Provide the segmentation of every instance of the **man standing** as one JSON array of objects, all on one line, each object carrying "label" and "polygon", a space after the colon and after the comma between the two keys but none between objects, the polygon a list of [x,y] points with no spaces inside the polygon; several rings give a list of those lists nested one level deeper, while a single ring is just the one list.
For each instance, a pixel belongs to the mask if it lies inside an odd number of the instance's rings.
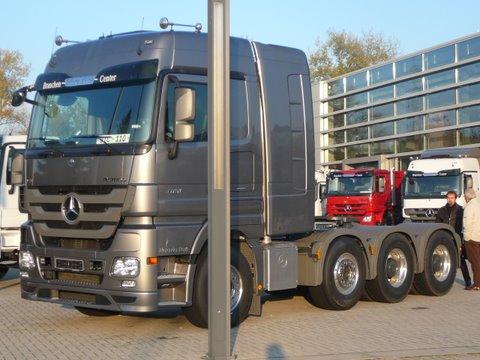
[{"label": "man standing", "polygon": [[465,192],[465,198],[466,202],[463,219],[463,232],[468,259],[472,265],[474,283],[466,288],[468,290],[480,290],[480,202],[473,189],[467,189]]},{"label": "man standing", "polygon": [[[463,226],[463,221],[464,211],[462,207],[457,204],[457,193],[454,191],[448,191],[446,196],[447,200],[447,204],[439,209],[436,218],[436,222],[448,224],[455,229],[455,231],[461,238],[462,236]],[[466,261],[466,253],[464,243],[462,238],[461,269],[463,277],[465,282],[466,288],[471,287],[471,280],[469,272]]]}]

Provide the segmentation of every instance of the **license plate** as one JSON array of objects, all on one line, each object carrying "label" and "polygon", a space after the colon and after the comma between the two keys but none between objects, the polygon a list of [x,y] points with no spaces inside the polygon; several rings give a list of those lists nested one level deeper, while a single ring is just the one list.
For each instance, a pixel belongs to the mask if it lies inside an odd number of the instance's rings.
[{"label": "license plate", "polygon": [[60,258],[56,258],[55,261],[55,266],[57,269],[64,270],[79,271],[83,271],[84,269],[84,264],[83,260],[66,259]]}]

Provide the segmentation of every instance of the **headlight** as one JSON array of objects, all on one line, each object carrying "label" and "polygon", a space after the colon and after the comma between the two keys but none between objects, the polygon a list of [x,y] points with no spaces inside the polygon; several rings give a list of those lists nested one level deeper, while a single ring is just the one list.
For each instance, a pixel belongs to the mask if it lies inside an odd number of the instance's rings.
[{"label": "headlight", "polygon": [[372,215],[366,215],[368,216],[364,216],[362,220],[364,222],[371,222],[372,220]]},{"label": "headlight", "polygon": [[19,265],[22,270],[31,270],[35,268],[35,263],[33,254],[29,251],[20,251],[19,256]]},{"label": "headlight", "polygon": [[134,277],[139,274],[139,261],[137,258],[129,257],[120,257],[114,259],[111,275],[116,276],[129,276]]}]

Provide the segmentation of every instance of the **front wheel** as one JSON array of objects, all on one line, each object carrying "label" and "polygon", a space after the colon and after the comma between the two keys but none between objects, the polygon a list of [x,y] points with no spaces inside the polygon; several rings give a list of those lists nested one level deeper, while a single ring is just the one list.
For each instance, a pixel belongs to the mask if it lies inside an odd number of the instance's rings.
[{"label": "front wheel", "polygon": [[377,267],[377,275],[375,279],[367,281],[365,289],[370,298],[376,301],[391,303],[399,302],[405,298],[408,294],[412,284],[414,275],[414,256],[412,247],[406,238],[399,234],[392,234],[383,241],[378,258]]},{"label": "front wheel", "polygon": [[0,279],[2,279],[7,273],[9,269],[8,267],[0,265]]},{"label": "front wheel", "polygon": [[450,290],[453,285],[456,273],[457,265],[457,252],[452,235],[445,231],[438,231],[431,236],[426,247],[424,261],[424,272],[415,275],[414,282],[415,289],[418,293],[423,295],[440,296],[445,294]]},{"label": "front wheel", "polygon": [[[253,295],[253,277],[248,263],[243,254],[232,244],[231,253],[231,266],[230,270],[231,284],[231,326],[235,327],[245,320],[248,315],[252,301]],[[194,279],[192,301],[192,305],[182,309],[186,317],[193,325],[203,328],[208,328],[208,255],[205,249],[199,256],[197,262],[197,266]]]},{"label": "front wheel", "polygon": [[309,287],[309,295],[308,300],[314,305],[321,308],[336,310],[347,310],[354,306],[360,299],[362,295],[365,283],[365,262],[363,253],[361,248],[353,239],[346,237],[340,237],[330,246],[325,259],[322,282],[320,285]]}]

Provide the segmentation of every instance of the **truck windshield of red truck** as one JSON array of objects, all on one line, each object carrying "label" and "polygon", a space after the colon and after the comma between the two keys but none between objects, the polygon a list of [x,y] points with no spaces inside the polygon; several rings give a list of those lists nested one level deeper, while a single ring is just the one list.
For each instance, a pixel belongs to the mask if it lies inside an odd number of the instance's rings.
[{"label": "truck windshield of red truck", "polygon": [[330,173],[328,177],[327,190],[327,195],[335,196],[336,195],[367,195],[372,193],[374,184],[373,177],[373,173],[369,171],[364,172],[348,173],[338,173],[334,172]]},{"label": "truck windshield of red truck", "polygon": [[448,191],[452,190],[460,194],[461,192],[461,176],[460,169],[454,169],[450,170],[444,170],[437,173],[424,173],[420,171],[408,171],[406,176],[405,189],[405,198],[444,198]]}]

